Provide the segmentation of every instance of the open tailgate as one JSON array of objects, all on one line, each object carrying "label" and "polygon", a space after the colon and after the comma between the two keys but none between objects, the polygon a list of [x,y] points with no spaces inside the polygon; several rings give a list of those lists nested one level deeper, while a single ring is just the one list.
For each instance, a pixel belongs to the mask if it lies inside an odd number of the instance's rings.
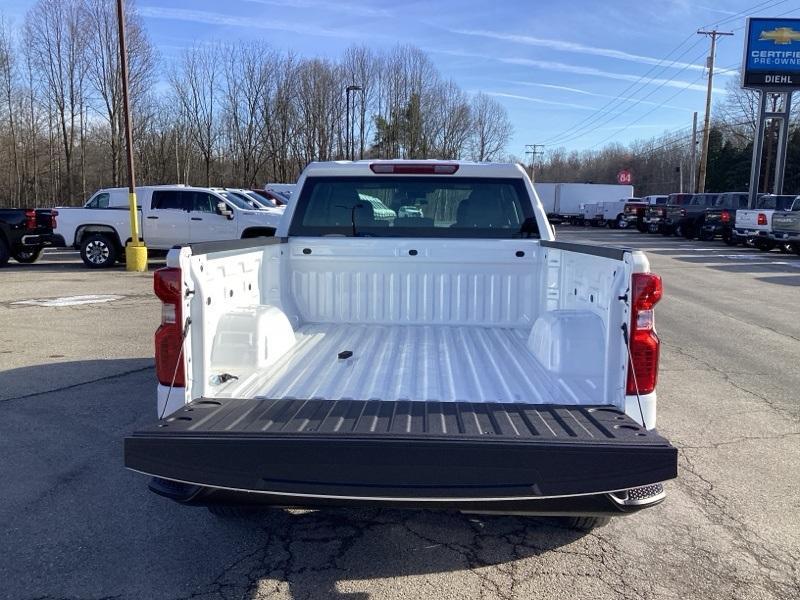
[{"label": "open tailgate", "polygon": [[361,498],[481,500],[503,498],[538,498],[599,493],[647,485],[671,479],[677,476],[677,450],[655,431],[648,431],[614,407],[493,403],[331,400],[256,399],[199,399],[149,427],[135,432],[125,439],[125,463],[128,468],[164,479],[211,487],[286,495]]}]

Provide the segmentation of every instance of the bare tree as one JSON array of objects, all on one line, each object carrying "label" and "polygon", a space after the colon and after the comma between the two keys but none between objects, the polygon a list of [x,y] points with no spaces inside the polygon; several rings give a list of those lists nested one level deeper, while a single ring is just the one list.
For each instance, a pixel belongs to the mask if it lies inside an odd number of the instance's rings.
[{"label": "bare tree", "polygon": [[[119,186],[122,167],[122,149],[124,145],[124,129],[122,125],[122,100],[118,29],[115,4],[107,0],[83,0],[82,17],[88,29],[88,79],[102,106],[100,111],[107,122],[110,166],[113,185]],[[155,78],[156,60],[155,52],[146,34],[141,19],[136,12],[132,0],[124,3],[125,10],[129,87],[133,113],[137,112]]]},{"label": "bare tree", "polygon": [[38,75],[42,80],[44,93],[56,112],[56,120],[63,153],[65,184],[59,187],[65,191],[68,199],[74,198],[73,163],[77,125],[85,91],[86,53],[86,29],[81,21],[82,10],[79,0],[39,0],[28,13],[25,25],[25,42],[29,48],[34,66]]},{"label": "bare tree", "polygon": [[15,59],[8,25],[4,19],[0,16],[0,107],[4,108],[9,131],[12,174],[9,180],[14,180],[9,186],[12,190],[10,202],[17,205],[21,197],[22,182],[20,160],[18,153],[18,129],[15,117],[18,108],[16,94],[17,77]]},{"label": "bare tree", "polygon": [[211,167],[219,135],[220,106],[218,101],[219,91],[218,85],[222,76],[220,61],[221,50],[219,45],[198,46],[184,52],[182,62],[178,70],[171,73],[170,80],[176,97],[183,110],[183,114],[189,124],[189,132],[202,157],[205,171],[204,178],[205,185],[211,185]]},{"label": "bare tree", "polygon": [[473,133],[471,144],[471,159],[478,161],[490,161],[496,159],[507,144],[513,132],[513,128],[504,107],[497,101],[485,94],[479,93],[473,98],[472,107]]}]

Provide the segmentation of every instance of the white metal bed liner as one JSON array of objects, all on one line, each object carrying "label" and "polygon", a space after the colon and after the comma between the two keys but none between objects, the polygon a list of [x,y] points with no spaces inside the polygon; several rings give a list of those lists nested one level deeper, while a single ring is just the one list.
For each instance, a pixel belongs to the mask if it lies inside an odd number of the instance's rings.
[{"label": "white metal bed liner", "polygon": [[[446,401],[587,404],[602,404],[602,381],[559,377],[545,370],[527,348],[528,330],[490,327],[431,325],[379,325],[314,323],[303,326],[295,332],[297,342],[277,363],[226,386],[221,396],[248,398],[260,397],[274,399],[326,399]],[[339,358],[340,353],[353,352],[350,358]]]}]

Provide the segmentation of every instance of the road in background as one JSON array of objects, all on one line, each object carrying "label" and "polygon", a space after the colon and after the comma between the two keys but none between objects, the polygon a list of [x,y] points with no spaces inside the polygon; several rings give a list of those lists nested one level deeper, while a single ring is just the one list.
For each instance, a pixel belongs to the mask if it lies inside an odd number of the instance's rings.
[{"label": "road in background", "polygon": [[[800,257],[628,232],[564,227],[558,231],[559,239],[647,248],[653,269],[664,277],[665,298],[657,308],[657,326],[663,341],[658,428],[680,448],[680,478],[667,484],[667,502],[588,534],[569,531],[546,519],[385,510],[272,511],[249,521],[222,521],[199,509],[185,508],[147,492],[145,478],[122,467],[122,436],[155,417],[152,335],[160,314],[149,274],[86,270],[74,254],[48,254],[34,266],[11,265],[0,271],[0,513],[0,598],[84,598],[385,598],[795,598],[800,596],[800,443],[798,389]],[[112,301],[56,307],[13,304],[24,300],[88,295],[122,296]]]}]

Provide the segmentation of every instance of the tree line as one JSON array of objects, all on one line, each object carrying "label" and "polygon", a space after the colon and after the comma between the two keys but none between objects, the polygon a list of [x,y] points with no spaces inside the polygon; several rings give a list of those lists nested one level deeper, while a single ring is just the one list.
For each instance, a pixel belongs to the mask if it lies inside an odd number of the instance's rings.
[{"label": "tree line", "polygon": [[[253,187],[269,181],[292,182],[309,161],[354,158],[428,158],[490,160],[501,158],[513,130],[504,107],[484,93],[469,95],[453,81],[443,78],[424,51],[407,45],[380,52],[357,46],[347,49],[339,60],[301,57],[290,51],[279,51],[262,42],[197,44],[170,62],[160,58],[132,1],[125,4],[134,151],[138,184],[176,183]],[[39,0],[19,24],[0,18],[0,206],[43,206],[79,204],[96,188],[126,185],[126,171],[116,4],[107,0]]]},{"label": "tree line", "polygon": [[[691,128],[666,133],[648,140],[638,140],[628,144],[610,144],[596,151],[569,151],[558,147],[550,149],[539,164],[534,165],[536,181],[616,183],[616,174],[623,168],[632,171],[635,193],[639,196],[687,191],[691,191],[692,173],[692,141]],[[705,189],[709,192],[748,191],[753,147],[758,117],[758,97],[756,92],[742,89],[739,81],[733,79],[727,87],[726,94],[716,105],[709,131],[708,166]],[[783,193],[800,195],[800,122],[798,111],[794,111],[790,123]],[[777,120],[768,123],[764,133],[764,151],[759,182],[759,192],[773,192],[775,160],[779,130]],[[695,167],[699,165],[702,122],[698,131]],[[771,95],[768,99],[772,104],[779,100]]]}]

